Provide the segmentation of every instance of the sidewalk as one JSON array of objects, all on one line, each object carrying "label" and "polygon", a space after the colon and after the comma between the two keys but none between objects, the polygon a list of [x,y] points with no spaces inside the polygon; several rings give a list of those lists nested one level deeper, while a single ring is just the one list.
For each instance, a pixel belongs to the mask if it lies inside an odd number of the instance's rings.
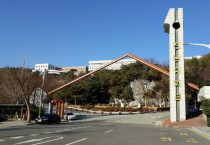
[{"label": "sidewalk", "polygon": [[171,123],[169,119],[164,121],[163,124],[164,125],[172,127],[184,127],[188,128],[192,131],[202,135],[208,138],[209,140],[210,138],[210,127],[207,127],[207,123],[205,119],[204,119],[202,114],[197,117],[191,118],[184,121],[177,122]]},{"label": "sidewalk", "polygon": [[8,120],[6,121],[0,122],[0,129],[4,128],[13,127],[22,126],[26,126],[28,123],[26,121],[14,120]]},{"label": "sidewalk", "polygon": [[[35,120],[31,120],[31,123],[27,123],[26,121],[14,120],[9,120],[1,122],[0,123],[0,130],[3,129],[11,127],[15,127],[24,126],[37,124],[35,122]],[[62,119],[61,122],[64,123],[69,123],[67,121]]]}]

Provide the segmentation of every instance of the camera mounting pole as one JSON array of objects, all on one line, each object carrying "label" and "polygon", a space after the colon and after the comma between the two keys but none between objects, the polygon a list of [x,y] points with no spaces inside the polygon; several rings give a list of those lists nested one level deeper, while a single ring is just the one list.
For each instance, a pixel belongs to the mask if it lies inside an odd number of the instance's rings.
[{"label": "camera mounting pole", "polygon": [[170,8],[164,23],[164,31],[169,34],[169,69],[170,79],[169,77],[170,85],[170,121],[173,122],[186,120],[186,110],[185,91],[185,87],[184,66],[184,61],[183,32],[183,8],[178,8],[177,12],[176,10],[175,12],[175,8]]}]

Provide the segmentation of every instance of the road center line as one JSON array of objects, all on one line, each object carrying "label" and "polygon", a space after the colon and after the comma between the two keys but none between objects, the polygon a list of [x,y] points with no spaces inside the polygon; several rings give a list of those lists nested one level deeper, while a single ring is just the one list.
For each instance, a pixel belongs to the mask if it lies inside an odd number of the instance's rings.
[{"label": "road center line", "polygon": [[79,142],[86,140],[88,138],[84,138],[70,143],[68,144],[65,145],[71,145],[76,143]]},{"label": "road center line", "polygon": [[18,136],[14,137],[10,137],[10,139],[15,139],[24,138],[26,136]]},{"label": "road center line", "polygon": [[0,142],[5,141],[5,140],[0,139]]},{"label": "road center line", "polygon": [[62,132],[62,130],[58,130],[54,132],[59,132],[57,133]]},{"label": "road center line", "polygon": [[37,136],[41,134],[30,134],[32,135],[28,135],[31,136]]},{"label": "road center line", "polygon": [[34,144],[31,145],[34,145],[43,144],[49,142],[51,142],[57,140],[63,139],[63,137],[59,137],[61,138],[58,138],[46,141]]},{"label": "road center line", "polygon": [[33,139],[29,140],[18,143],[14,144],[16,145],[20,144],[24,144],[28,143],[37,142],[48,138],[52,138],[50,137],[43,137],[45,138]]},{"label": "road center line", "polygon": [[104,133],[108,133],[114,131],[112,130],[107,130],[109,131],[105,131]]},{"label": "road center line", "polygon": [[54,132],[52,132],[42,132],[45,134],[50,134]]}]

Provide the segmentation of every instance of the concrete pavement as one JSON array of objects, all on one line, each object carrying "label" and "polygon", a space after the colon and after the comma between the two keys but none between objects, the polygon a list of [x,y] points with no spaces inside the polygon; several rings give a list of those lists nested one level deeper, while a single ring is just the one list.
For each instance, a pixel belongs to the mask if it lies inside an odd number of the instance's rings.
[{"label": "concrete pavement", "polygon": [[209,139],[210,141],[210,127],[207,127],[207,123],[205,119],[204,119],[202,114],[196,117],[190,118],[184,121],[177,122],[171,123],[169,119],[166,120],[162,123],[165,125],[171,127],[181,128],[184,127],[190,129],[190,130],[199,134]]},{"label": "concrete pavement", "polygon": [[[84,122],[101,121],[105,121],[111,123],[117,123],[136,124],[145,124],[158,126],[165,125],[169,127],[173,127],[178,128],[182,127],[190,129],[190,130],[195,132],[210,139],[210,128],[206,126],[206,122],[201,115],[197,117],[186,120],[186,121],[171,123],[170,122],[167,118],[169,118],[169,111],[164,111],[166,112],[149,113],[128,115],[130,114],[124,115],[108,115],[94,114],[82,112],[76,112],[75,114],[79,117],[78,120],[72,121],[71,121],[68,123],[74,122]],[[4,128],[21,126],[25,126],[27,125],[26,121],[18,121],[14,120],[12,121],[8,121],[0,122],[0,128]],[[36,122],[32,121],[31,125],[36,124],[34,123]],[[67,123],[69,122],[67,122],[63,120],[62,123]]]}]

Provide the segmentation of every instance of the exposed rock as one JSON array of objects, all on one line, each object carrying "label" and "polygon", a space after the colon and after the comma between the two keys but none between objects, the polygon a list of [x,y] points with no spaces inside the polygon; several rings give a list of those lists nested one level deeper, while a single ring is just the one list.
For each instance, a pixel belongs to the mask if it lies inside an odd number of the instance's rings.
[{"label": "exposed rock", "polygon": [[138,101],[134,100],[136,101],[131,101],[129,104],[129,106],[133,106],[131,107],[135,106],[135,108],[138,104]]},{"label": "exposed rock", "polygon": [[151,81],[151,82],[147,80],[141,79],[137,79],[139,80],[134,80],[134,81],[130,83],[130,85],[132,89],[133,93],[133,97],[135,101],[142,103],[144,102],[144,97],[143,99],[144,94],[147,89],[151,89],[156,85],[154,81]]}]

